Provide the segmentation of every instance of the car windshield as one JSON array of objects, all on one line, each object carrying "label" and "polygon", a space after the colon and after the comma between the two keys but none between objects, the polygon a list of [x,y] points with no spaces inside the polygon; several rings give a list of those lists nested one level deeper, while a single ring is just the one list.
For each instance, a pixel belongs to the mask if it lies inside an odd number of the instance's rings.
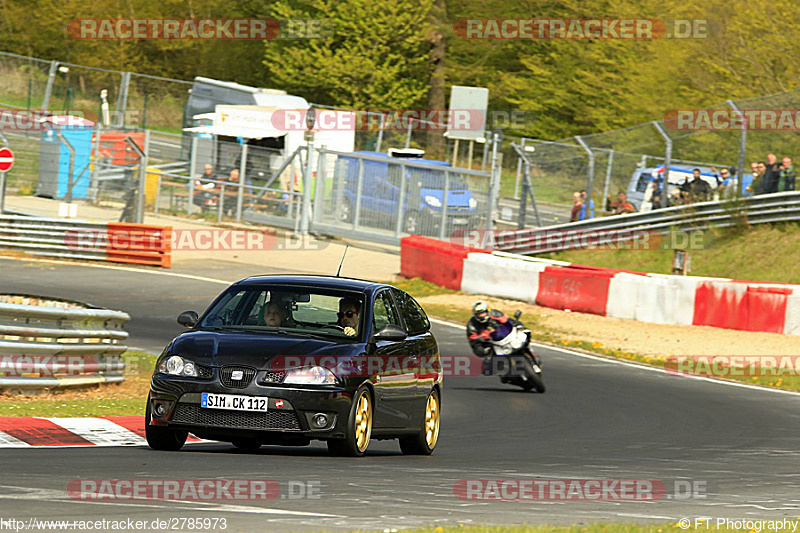
[{"label": "car windshield", "polygon": [[325,336],[351,340],[360,339],[363,329],[361,325],[363,318],[363,295],[359,293],[304,287],[261,285],[231,288],[207,311],[197,327],[201,329],[223,329],[287,333],[291,334]]},{"label": "car windshield", "polygon": [[[438,171],[423,169],[409,169],[409,173],[412,179],[418,181],[423,188],[438,189],[443,190],[445,187],[445,170]],[[447,182],[449,190],[465,190],[469,188],[465,179],[459,174],[455,172],[448,172],[448,177]]]}]

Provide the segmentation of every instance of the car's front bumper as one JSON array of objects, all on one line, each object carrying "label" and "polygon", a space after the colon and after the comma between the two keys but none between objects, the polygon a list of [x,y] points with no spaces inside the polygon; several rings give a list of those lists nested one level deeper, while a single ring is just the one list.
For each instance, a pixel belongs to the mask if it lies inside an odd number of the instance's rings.
[{"label": "car's front bumper", "polygon": [[[323,386],[319,387],[260,383],[255,379],[244,388],[232,388],[224,386],[217,378],[210,380],[183,378],[156,374],[151,381],[150,404],[152,419],[146,422],[156,425],[187,430],[200,437],[218,440],[230,440],[240,438],[257,438],[265,441],[296,438],[304,439],[344,438],[346,422],[351,409],[352,397],[345,388],[338,386]],[[229,410],[201,407],[202,393],[225,394],[268,398],[268,412]],[[314,424],[314,417],[321,413],[326,415],[328,422],[323,428]],[[158,403],[164,409],[156,409]]]}]

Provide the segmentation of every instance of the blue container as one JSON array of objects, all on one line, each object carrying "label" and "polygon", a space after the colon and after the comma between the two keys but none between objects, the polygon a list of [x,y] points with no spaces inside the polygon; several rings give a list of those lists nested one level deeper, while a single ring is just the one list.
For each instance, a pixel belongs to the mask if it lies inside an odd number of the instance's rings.
[{"label": "blue container", "polygon": [[[54,130],[43,130],[40,148],[39,175],[39,182],[36,195],[41,196],[61,199],[66,196],[69,185],[70,151],[67,147],[59,138]],[[93,127],[55,126],[72,146],[75,151],[72,199],[86,198],[91,176],[90,163]]]}]

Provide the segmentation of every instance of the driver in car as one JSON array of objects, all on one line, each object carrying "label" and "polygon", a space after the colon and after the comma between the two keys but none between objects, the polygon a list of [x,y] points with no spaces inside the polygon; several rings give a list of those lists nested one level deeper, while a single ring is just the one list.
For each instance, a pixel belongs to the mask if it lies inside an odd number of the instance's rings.
[{"label": "driver in car", "polygon": [[472,308],[473,316],[467,323],[467,337],[474,354],[480,357],[484,357],[491,356],[492,352],[489,343],[490,336],[499,324],[504,324],[512,319],[500,311],[495,309],[489,309],[487,305],[484,301],[477,301]]},{"label": "driver in car", "polygon": [[360,309],[361,305],[358,300],[351,298],[342,298],[339,302],[339,308],[337,325],[341,326],[345,335],[354,336],[358,333]]}]

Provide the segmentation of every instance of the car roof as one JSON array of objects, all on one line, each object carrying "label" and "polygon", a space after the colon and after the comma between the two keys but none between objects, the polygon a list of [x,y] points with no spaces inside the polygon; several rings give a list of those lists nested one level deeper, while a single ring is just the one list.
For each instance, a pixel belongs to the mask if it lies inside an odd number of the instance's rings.
[{"label": "car roof", "polygon": [[383,287],[390,287],[391,285],[364,280],[342,277],[313,275],[297,274],[288,275],[282,274],[275,275],[266,275],[252,276],[239,281],[236,285],[257,285],[266,283],[283,285],[328,288],[364,292],[372,292]]}]

